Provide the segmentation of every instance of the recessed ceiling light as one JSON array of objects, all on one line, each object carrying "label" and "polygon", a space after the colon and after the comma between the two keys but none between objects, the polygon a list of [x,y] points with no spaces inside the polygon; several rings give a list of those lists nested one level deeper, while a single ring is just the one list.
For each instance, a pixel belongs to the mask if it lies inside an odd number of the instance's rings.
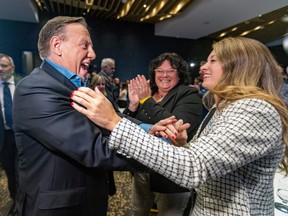
[{"label": "recessed ceiling light", "polygon": [[284,22],[288,22],[288,14],[285,15],[280,19]]},{"label": "recessed ceiling light", "polygon": [[224,33],[221,33],[219,37],[224,37],[226,34],[226,32],[222,32]]}]

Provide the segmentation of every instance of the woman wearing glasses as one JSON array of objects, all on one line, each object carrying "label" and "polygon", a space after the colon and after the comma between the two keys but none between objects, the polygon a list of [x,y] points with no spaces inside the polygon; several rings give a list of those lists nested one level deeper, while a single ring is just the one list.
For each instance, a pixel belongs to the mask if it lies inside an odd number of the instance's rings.
[{"label": "woman wearing glasses", "polygon": [[[161,120],[173,115],[187,123],[188,122],[192,125],[188,130],[188,139],[190,140],[195,133],[199,125],[200,117],[202,109],[201,98],[198,94],[197,90],[188,86],[188,64],[182,57],[175,53],[163,53],[149,63],[149,81],[143,76],[138,75],[135,79],[131,80],[128,88],[129,94],[129,105],[124,112],[125,113],[145,123],[154,124]],[[190,191],[177,185],[166,178],[153,172],[148,173],[134,173],[132,192],[132,215],[137,216],[149,216],[153,202],[157,205],[158,215],[170,216],[182,216],[190,197]]]}]

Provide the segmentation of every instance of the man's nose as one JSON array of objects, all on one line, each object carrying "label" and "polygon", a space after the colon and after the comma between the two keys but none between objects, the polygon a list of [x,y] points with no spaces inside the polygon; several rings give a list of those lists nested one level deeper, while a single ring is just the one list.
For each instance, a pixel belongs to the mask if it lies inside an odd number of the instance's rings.
[{"label": "man's nose", "polygon": [[93,60],[96,58],[96,54],[93,49],[94,48],[90,48],[88,55],[89,59],[90,57],[92,61]]}]

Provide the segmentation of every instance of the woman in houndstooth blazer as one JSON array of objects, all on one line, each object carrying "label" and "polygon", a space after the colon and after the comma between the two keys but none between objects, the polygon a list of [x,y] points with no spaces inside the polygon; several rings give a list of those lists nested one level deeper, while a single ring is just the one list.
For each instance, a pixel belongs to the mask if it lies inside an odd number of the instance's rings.
[{"label": "woman in houndstooth blazer", "polygon": [[[201,67],[204,81],[203,86],[208,89],[215,99],[215,113],[200,135],[201,127],[192,141],[182,147],[177,147],[167,144],[156,137],[147,134],[136,125],[125,118],[118,117],[103,97],[99,98],[99,92],[91,92],[87,89],[81,89],[75,95],[85,98],[85,102],[74,95],[73,97],[76,101],[88,108],[84,109],[75,104],[74,108],[85,114],[97,124],[112,131],[110,137],[109,146],[120,153],[131,157],[182,186],[190,189],[195,188],[197,192],[196,203],[191,215],[207,216],[212,215],[274,215],[273,178],[279,164],[282,159],[282,166],[287,172],[288,118],[287,109],[281,96],[282,77],[277,63],[268,49],[261,43],[252,39],[237,37],[239,38],[227,38],[213,44],[213,50],[209,56],[206,64]],[[163,129],[168,137],[173,131],[171,125],[167,125],[168,131],[164,126],[155,125],[150,128],[150,133]],[[178,138],[186,134],[180,131]],[[83,91],[88,93],[83,96]],[[185,124],[181,128],[185,128]]]}]

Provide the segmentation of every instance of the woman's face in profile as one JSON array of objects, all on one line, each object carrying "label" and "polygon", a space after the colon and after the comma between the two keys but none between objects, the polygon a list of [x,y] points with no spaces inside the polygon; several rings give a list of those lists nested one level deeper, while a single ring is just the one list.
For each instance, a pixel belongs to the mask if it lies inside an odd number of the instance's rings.
[{"label": "woman's face in profile", "polygon": [[203,76],[203,81],[202,86],[209,90],[213,89],[219,82],[223,74],[223,70],[220,63],[217,58],[213,50],[208,57],[207,61],[200,69]]},{"label": "woman's face in profile", "polygon": [[155,69],[155,82],[159,90],[166,92],[170,91],[173,88],[178,84],[179,80],[178,71],[172,67],[169,61],[167,60],[165,60],[159,67]]}]

